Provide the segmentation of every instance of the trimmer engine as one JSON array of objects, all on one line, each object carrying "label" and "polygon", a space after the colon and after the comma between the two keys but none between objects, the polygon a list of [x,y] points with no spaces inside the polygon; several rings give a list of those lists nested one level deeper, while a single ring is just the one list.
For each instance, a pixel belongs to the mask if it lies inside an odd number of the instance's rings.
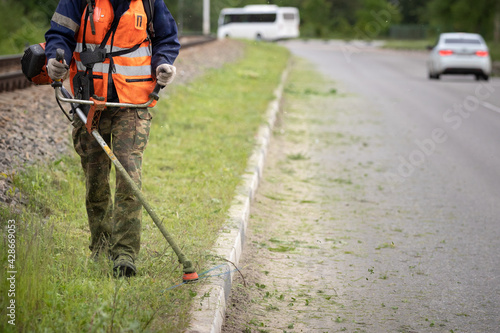
[{"label": "trimmer engine", "polygon": [[47,61],[45,54],[45,43],[30,45],[25,51],[23,56],[21,60],[22,71],[28,80],[38,85],[50,84],[53,82],[48,75],[46,67]]}]

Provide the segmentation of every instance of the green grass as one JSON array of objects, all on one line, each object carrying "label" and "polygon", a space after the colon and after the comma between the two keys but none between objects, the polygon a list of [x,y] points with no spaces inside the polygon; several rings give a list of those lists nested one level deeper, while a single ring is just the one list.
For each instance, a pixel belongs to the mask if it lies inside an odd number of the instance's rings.
[{"label": "green grass", "polygon": [[420,50],[425,51],[429,45],[434,45],[432,44],[436,41],[430,40],[394,40],[388,39],[390,40],[385,40],[384,43],[383,48],[397,49],[402,50]]},{"label": "green grass", "polygon": [[[7,233],[3,232],[0,247],[2,266],[0,289],[1,311],[0,332],[53,332],[182,332],[189,322],[188,310],[196,293],[196,285],[186,285],[161,293],[164,289],[182,282],[182,270],[175,256],[145,211],[143,215],[142,247],[138,265],[139,275],[129,281],[115,279],[109,275],[110,263],[105,260],[96,263],[89,258],[89,234],[84,203],[83,176],[75,153],[51,164],[34,166],[24,174],[9,175],[28,203],[21,213],[0,206],[0,224],[4,230],[8,220],[16,219],[16,327],[9,325],[6,319],[9,286],[5,277],[7,261]],[[215,264],[209,252],[227,217],[227,212],[254,145],[254,136],[259,125],[263,123],[265,112],[289,57],[288,51],[273,44],[261,43],[247,43],[244,60],[213,70],[189,85],[172,87],[152,111],[154,119],[149,144],[144,157],[143,174],[143,192],[183,251],[194,263],[199,273]]]}]

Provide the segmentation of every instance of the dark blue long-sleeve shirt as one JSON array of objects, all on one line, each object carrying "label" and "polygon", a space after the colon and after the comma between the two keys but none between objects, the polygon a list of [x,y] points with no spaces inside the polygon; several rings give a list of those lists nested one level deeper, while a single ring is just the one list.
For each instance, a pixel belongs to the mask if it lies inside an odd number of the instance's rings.
[{"label": "dark blue long-sleeve shirt", "polygon": [[[56,51],[59,47],[65,51],[65,60],[69,65],[72,55],[77,43],[75,37],[79,29],[82,16],[84,12],[82,4],[86,0],[60,0],[51,22],[51,28],[45,33],[46,44],[46,48],[45,52],[48,59],[56,57]],[[177,35],[177,26],[171,14],[165,4],[163,0],[154,0],[154,11],[153,24],[155,35],[152,39],[152,69],[154,74],[158,65],[165,63],[173,64],[179,52],[180,46]],[[114,9],[119,11],[123,0],[109,0],[113,6]],[[118,11],[116,14],[120,15]]]}]

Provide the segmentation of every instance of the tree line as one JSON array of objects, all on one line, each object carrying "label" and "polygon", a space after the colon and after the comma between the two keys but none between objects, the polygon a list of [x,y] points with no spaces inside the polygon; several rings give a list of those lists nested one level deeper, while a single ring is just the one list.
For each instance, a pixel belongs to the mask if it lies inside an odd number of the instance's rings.
[{"label": "tree line", "polygon": [[[301,36],[313,38],[374,38],[387,37],[390,27],[396,25],[416,25],[426,27],[429,37],[445,31],[479,32],[488,40],[500,41],[500,1],[496,0],[211,0],[210,8],[212,33],[216,33],[218,16],[221,9],[228,7],[241,7],[248,4],[275,4],[281,6],[299,7],[301,19]],[[51,17],[59,0],[0,0],[0,51],[13,46],[21,49],[26,42],[32,43],[43,38],[43,32],[48,28]],[[164,0],[184,34],[202,31],[202,0]]]},{"label": "tree line", "polygon": [[[211,0],[211,28],[214,33],[217,28],[217,20],[221,9],[228,7],[240,7],[250,4],[275,4],[279,6],[290,6],[299,8],[301,19],[301,35],[306,37],[327,38],[331,37],[342,38],[365,38],[387,37],[391,26],[399,24],[404,25],[419,25],[426,28],[429,38],[441,32],[450,31],[474,32],[482,34],[486,39],[500,41],[500,0],[494,0]],[[202,13],[202,0],[175,0],[170,2],[166,0],[168,6],[185,31],[201,31]]]}]

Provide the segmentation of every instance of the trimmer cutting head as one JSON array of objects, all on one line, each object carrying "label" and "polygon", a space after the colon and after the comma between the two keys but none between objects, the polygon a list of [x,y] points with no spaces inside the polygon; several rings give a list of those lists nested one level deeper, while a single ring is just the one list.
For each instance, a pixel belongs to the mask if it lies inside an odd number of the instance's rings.
[{"label": "trimmer cutting head", "polygon": [[183,282],[188,283],[190,283],[198,281],[199,277],[197,273],[195,272],[191,273],[184,273],[183,278]]}]

